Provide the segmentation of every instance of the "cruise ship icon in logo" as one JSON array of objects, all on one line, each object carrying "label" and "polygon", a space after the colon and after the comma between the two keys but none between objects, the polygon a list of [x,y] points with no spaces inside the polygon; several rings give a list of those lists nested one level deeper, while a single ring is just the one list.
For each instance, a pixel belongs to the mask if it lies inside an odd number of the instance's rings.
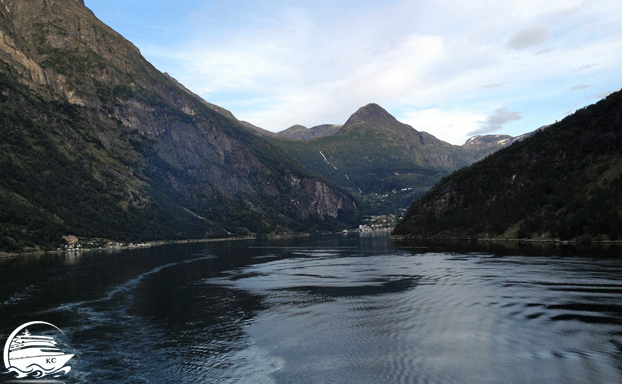
[{"label": "cruise ship icon in logo", "polygon": [[31,377],[38,378],[46,376],[58,377],[64,375],[70,371],[71,367],[64,365],[75,355],[63,353],[58,347],[57,343],[52,336],[39,336],[31,334],[27,328],[34,325],[43,325],[51,327],[62,333],[60,329],[49,323],[38,321],[24,324],[16,329],[10,336],[5,345],[3,357],[8,372],[13,372],[17,378]]}]

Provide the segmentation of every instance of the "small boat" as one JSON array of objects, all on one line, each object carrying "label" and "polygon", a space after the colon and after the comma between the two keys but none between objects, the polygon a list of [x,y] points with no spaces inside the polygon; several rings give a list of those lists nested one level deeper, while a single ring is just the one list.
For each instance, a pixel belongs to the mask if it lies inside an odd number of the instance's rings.
[{"label": "small boat", "polygon": [[12,367],[16,368],[25,373],[40,370],[46,374],[53,373],[60,370],[74,355],[63,353],[57,346],[57,344],[53,337],[31,335],[26,328],[23,334],[15,336],[11,342],[9,349],[8,359]]}]

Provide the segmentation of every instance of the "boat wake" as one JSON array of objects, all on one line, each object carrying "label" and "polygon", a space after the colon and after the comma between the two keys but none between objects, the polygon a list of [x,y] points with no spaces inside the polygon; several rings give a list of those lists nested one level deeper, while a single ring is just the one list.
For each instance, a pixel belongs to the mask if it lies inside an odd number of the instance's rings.
[{"label": "boat wake", "polygon": [[168,268],[180,265],[187,264],[210,259],[214,259],[216,256],[210,254],[210,255],[201,256],[196,258],[173,262],[158,266],[135,277],[121,284],[116,286],[112,289],[104,296],[97,299],[83,301],[64,304],[57,307],[38,312],[40,313],[44,313],[64,311],[71,311],[98,303],[104,303],[112,301],[116,297],[123,295],[126,299],[131,291],[137,287],[144,279],[161,271]]}]

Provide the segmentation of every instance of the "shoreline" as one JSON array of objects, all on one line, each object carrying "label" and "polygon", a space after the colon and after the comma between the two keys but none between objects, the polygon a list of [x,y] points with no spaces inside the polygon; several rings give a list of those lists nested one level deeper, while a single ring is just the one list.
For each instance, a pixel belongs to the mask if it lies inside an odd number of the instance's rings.
[{"label": "shoreline", "polygon": [[25,256],[39,256],[69,253],[101,251],[112,251],[133,249],[150,248],[170,244],[180,244],[203,243],[230,241],[252,240],[265,238],[268,239],[280,239],[312,236],[308,233],[302,233],[298,234],[268,235],[264,237],[252,236],[195,239],[175,240],[159,240],[136,243],[130,243],[110,242],[121,245],[117,246],[84,248],[78,248],[60,249],[44,251],[29,251],[14,253],[0,252],[0,259],[11,258]]},{"label": "shoreline", "polygon": [[524,243],[541,243],[567,245],[622,245],[622,240],[592,240],[588,241],[582,240],[571,240],[549,239],[514,239],[510,238],[506,239],[492,238],[472,238],[450,237],[421,237],[395,236],[391,235],[390,238],[396,240],[410,240],[433,241],[449,241],[472,242],[496,242],[503,243],[501,242]]},{"label": "shoreline", "polygon": [[[294,234],[270,235],[264,237],[252,236],[213,238],[196,239],[174,240],[158,240],[139,243],[115,243],[119,246],[84,248],[59,249],[46,251],[30,251],[15,253],[0,252],[0,259],[4,259],[25,256],[38,256],[68,253],[102,251],[112,251],[133,249],[148,248],[170,244],[208,243],[213,242],[265,239],[281,239],[312,236],[308,233]],[[496,243],[511,243],[565,245],[600,246],[609,245],[622,245],[622,240],[581,241],[577,240],[543,239],[514,239],[480,238],[444,237],[422,237],[394,236],[389,234],[388,238],[399,241],[418,241],[451,242]],[[347,233],[359,233],[363,234],[364,232],[351,231]],[[326,233],[327,234],[342,234],[342,232]]]},{"label": "shoreline", "polygon": [[150,241],[139,243],[115,243],[123,245],[107,247],[81,248],[60,249],[45,251],[30,251],[15,253],[0,252],[0,259],[24,256],[35,256],[50,255],[68,253],[84,252],[103,251],[112,251],[132,249],[150,248],[169,244],[199,243],[243,240],[256,239],[257,237],[249,236],[245,237],[213,238],[199,239],[173,240],[164,240]]}]

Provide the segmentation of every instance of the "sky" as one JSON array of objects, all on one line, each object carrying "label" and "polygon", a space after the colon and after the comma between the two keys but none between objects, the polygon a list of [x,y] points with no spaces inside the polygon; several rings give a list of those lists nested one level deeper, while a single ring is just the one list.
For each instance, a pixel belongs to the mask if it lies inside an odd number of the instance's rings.
[{"label": "sky", "polygon": [[492,134],[520,135],[556,121],[622,88],[622,1],[618,0],[473,0],[467,1],[445,0],[350,1],[330,0],[85,0],[85,4],[103,21],[137,46],[145,58],[161,71],[166,72],[207,101],[227,109],[240,119],[276,133],[298,123],[309,128],[321,124],[342,124],[359,108],[371,103],[380,105],[400,121],[452,144],[462,144],[473,135]]}]

